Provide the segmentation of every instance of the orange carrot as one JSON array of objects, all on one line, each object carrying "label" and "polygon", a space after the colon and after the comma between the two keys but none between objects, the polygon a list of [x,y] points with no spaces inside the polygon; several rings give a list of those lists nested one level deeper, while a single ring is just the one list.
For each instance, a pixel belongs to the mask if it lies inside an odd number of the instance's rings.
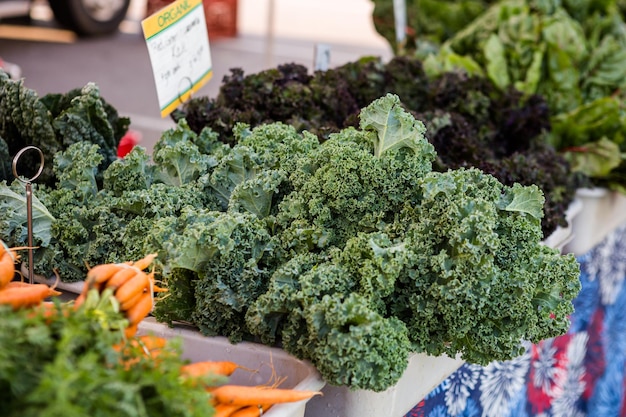
[{"label": "orange carrot", "polygon": [[137,337],[137,344],[150,351],[162,348],[166,346],[167,342],[166,338],[150,334],[148,335],[142,335]]},{"label": "orange carrot", "polygon": [[229,361],[202,361],[185,365],[180,369],[185,376],[196,377],[210,375],[212,374],[217,375],[230,376],[239,366],[237,363]]},{"label": "orange carrot", "polygon": [[314,391],[274,388],[270,388],[258,386],[223,385],[212,390],[212,395],[218,403],[247,405],[270,404],[299,401],[308,399],[316,395],[323,395],[318,391]]},{"label": "orange carrot", "polygon": [[6,304],[10,305],[15,309],[23,307],[30,307],[39,304],[48,297],[60,295],[61,293],[48,286],[45,284],[31,284],[33,285],[8,288],[0,290],[0,304]]},{"label": "orange carrot", "polygon": [[29,283],[24,281],[12,281],[3,287],[4,288],[25,287],[28,287],[32,285],[32,284]]},{"label": "orange carrot", "polygon": [[120,304],[123,303],[138,293],[142,292],[145,290],[149,289],[150,283],[148,276],[143,272],[140,271],[136,274],[129,280],[119,287],[115,293],[115,297],[116,297]]},{"label": "orange carrot", "polygon": [[165,288],[158,286],[154,277],[154,271],[151,271],[148,275],[149,281],[150,279],[151,288],[152,292],[166,292],[169,290]]},{"label": "orange carrot", "polygon": [[129,310],[132,306],[136,305],[137,303],[145,293],[146,292],[138,292],[138,293],[127,300],[123,303],[120,303],[120,310],[125,311]]},{"label": "orange carrot", "polygon": [[124,266],[120,264],[108,263],[110,264],[103,264],[97,265],[92,268],[87,272],[86,281],[90,283],[95,285],[103,283],[109,279],[118,271]]},{"label": "orange carrot", "polygon": [[138,302],[126,311],[126,316],[131,326],[132,325],[136,325],[142,320],[149,314],[153,307],[153,301],[151,293],[143,293],[141,298],[137,301]]},{"label": "orange carrot", "polygon": [[122,267],[109,278],[106,282],[105,287],[110,288],[116,289],[132,278],[137,273],[137,269],[127,266]]},{"label": "orange carrot", "polygon": [[147,268],[158,255],[157,253],[146,255],[143,259],[133,262],[132,265],[140,270],[143,270]]},{"label": "orange carrot", "polygon": [[[33,308],[40,312],[45,318],[49,318],[52,317],[57,314],[57,307],[54,302],[48,301],[43,301],[38,305]],[[67,310],[63,310],[65,316],[66,314],[67,316]]]},{"label": "orange carrot", "polygon": [[124,334],[126,338],[129,338],[134,337],[138,329],[138,325],[136,324],[132,324],[124,330]]},{"label": "orange carrot", "polygon": [[258,417],[262,416],[264,412],[268,410],[271,406],[271,404],[260,404],[258,405],[244,406],[230,415],[230,417]]},{"label": "orange carrot", "polygon": [[161,287],[155,284],[153,284],[152,287],[152,291],[156,293],[163,292],[168,292],[169,290],[167,288]]},{"label": "orange carrot", "polygon": [[15,274],[15,258],[13,252],[9,249],[5,247],[4,243],[0,242],[0,288],[2,288],[7,284],[14,278]]},{"label": "orange carrot", "polygon": [[[167,339],[161,337],[150,335],[143,335],[139,336],[131,336],[127,339],[113,346],[116,351],[121,352],[124,348],[126,353],[131,353],[129,349],[136,348],[140,349],[145,356],[154,360],[157,360],[162,352],[167,343]],[[140,361],[140,357],[134,355],[132,358],[124,361],[124,365],[128,369]],[[135,330],[131,327],[131,332]]]},{"label": "orange carrot", "polygon": [[214,406],[215,412],[213,416],[214,417],[229,417],[236,411],[242,408],[243,406],[235,404],[217,404]]},{"label": "orange carrot", "polygon": [[82,291],[74,301],[74,307],[75,309],[79,307],[80,307],[85,300],[86,298],[86,293]]}]

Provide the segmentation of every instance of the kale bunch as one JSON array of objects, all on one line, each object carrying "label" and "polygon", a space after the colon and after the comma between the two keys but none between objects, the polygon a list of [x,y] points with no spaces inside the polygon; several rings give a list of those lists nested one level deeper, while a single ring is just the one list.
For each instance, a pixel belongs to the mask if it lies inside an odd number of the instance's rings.
[{"label": "kale bunch", "polygon": [[[426,125],[426,137],[435,147],[438,157],[434,164],[436,170],[443,171],[452,168],[473,166],[491,173],[509,186],[518,181],[526,185],[537,184],[546,194],[546,206],[542,226],[545,238],[559,226],[567,226],[565,212],[574,198],[576,189],[586,184],[582,175],[574,175],[570,163],[545,141],[545,135],[552,129],[552,118],[545,98],[538,95],[526,95],[512,88],[501,90],[489,79],[456,71],[444,72],[436,76],[428,75],[423,61],[414,56],[396,56],[387,63],[373,57],[365,57],[338,67],[308,75],[304,67],[293,64],[282,65],[277,68],[245,76],[240,69],[234,69],[231,76],[225,78],[216,99],[201,97],[191,99],[173,116],[176,121],[185,118],[196,133],[208,126],[219,134],[219,140],[232,146],[238,141],[232,131],[239,121],[255,127],[262,123],[279,122],[290,124],[299,132],[307,131],[316,135],[321,143],[347,127],[358,128],[360,110],[388,92],[397,95],[405,108]],[[570,125],[561,122],[557,127]]]},{"label": "kale bunch", "polygon": [[[296,356],[310,360],[329,383],[381,391],[395,384],[405,370],[412,347],[406,325],[396,317],[385,315],[377,290],[389,292],[389,281],[377,281],[378,276],[383,274],[375,269],[381,265],[371,265],[367,272],[379,273],[371,276],[361,276],[346,263],[328,256],[300,253],[282,266],[272,275],[268,291],[260,296],[250,307],[246,319],[248,327],[266,343],[273,344],[280,343],[285,350]],[[353,249],[360,252],[365,251],[367,247],[351,245]],[[372,287],[366,287],[358,280],[366,280]],[[393,259],[386,259],[390,265]]]},{"label": "kale bunch", "polygon": [[[198,136],[182,125],[164,134],[152,157],[158,164],[153,163],[143,147],[136,147],[124,158],[115,161],[102,171],[103,160],[98,145],[87,142],[79,142],[56,154],[54,160],[54,173],[57,182],[55,187],[38,186],[35,191],[36,203],[33,210],[37,226],[33,232],[34,241],[42,247],[35,252],[35,271],[40,274],[48,274],[56,268],[66,282],[83,280],[88,265],[142,258],[146,254],[145,238],[155,222],[162,217],[179,216],[186,206],[216,209],[219,203],[213,195],[205,192],[204,185],[197,181],[215,162],[214,158],[200,152],[198,145],[205,146],[213,140],[209,134]],[[23,246],[26,241],[26,222],[24,194],[16,191],[22,187],[16,180],[5,193],[7,197],[3,201],[9,211],[5,214],[11,220],[2,230],[3,239],[15,246]],[[102,183],[96,180],[100,172],[103,178]]]},{"label": "kale bunch", "polygon": [[431,163],[435,156],[434,147],[424,139],[424,126],[403,109],[397,96],[389,95],[382,99],[362,110],[360,129],[347,128],[338,133],[330,135],[329,139],[308,154],[298,169],[292,172],[290,178],[294,191],[286,196],[280,204],[277,222],[283,236],[291,245],[308,250],[330,246],[343,246],[348,239],[359,232],[376,230],[381,222],[389,222],[405,204],[410,204],[418,199],[417,186],[420,178],[432,169]]},{"label": "kale bunch", "polygon": [[[232,133],[236,141],[232,147],[220,141],[217,133],[205,128],[197,135],[183,120],[159,140],[151,162],[140,147],[105,169],[102,187],[94,180],[100,158],[96,145],[82,143],[56,155],[58,188],[38,190],[40,205],[49,211],[37,229],[41,247],[35,251],[41,268],[61,267],[61,277],[76,277],[86,263],[122,262],[146,253],[157,253],[157,278],[170,294],[156,302],[155,317],[163,322],[184,321],[197,327],[203,334],[227,336],[231,341],[252,340],[280,347],[299,358],[312,361],[329,384],[381,391],[395,384],[406,368],[410,352],[445,353],[476,363],[513,358],[524,341],[554,337],[567,331],[572,301],[580,286],[577,259],[541,244],[544,195],[537,186],[507,185],[474,167],[434,172],[435,148],[426,138],[425,125],[404,108],[398,95],[386,94],[361,110],[358,125],[344,128],[320,142],[317,136],[281,122],[258,125],[237,124]],[[23,211],[23,202],[9,199],[10,186],[1,184],[0,203],[17,213]],[[24,245],[16,240],[6,240],[12,246]]]},{"label": "kale bunch", "polygon": [[[11,80],[6,73],[0,71],[0,157],[0,180],[11,181],[15,178],[9,164],[12,158],[25,146],[36,146],[42,151],[44,159],[44,169],[36,183],[53,186],[56,180],[52,167],[52,161],[57,152],[65,150],[74,143],[87,142],[98,145],[98,152],[102,157],[102,169],[111,164],[117,157],[117,145],[127,130],[130,123],[129,119],[118,115],[117,111],[101,97],[98,87],[92,82],[80,89],[74,89],[65,94],[48,94],[40,98],[35,91],[25,87],[22,80]],[[41,157],[33,151],[24,153],[19,166],[20,174],[30,178],[38,171]]]},{"label": "kale bunch", "polygon": [[[542,235],[539,225],[543,203],[541,191],[535,186],[504,186],[494,177],[474,168],[430,173],[422,182],[423,197],[420,204],[403,211],[401,223],[408,225],[402,241],[407,260],[397,278],[395,290],[387,299],[387,308],[407,325],[412,342],[422,351],[435,355],[445,353],[452,356],[460,352],[467,361],[485,365],[495,358],[502,360],[519,355],[524,351],[518,340],[540,341],[566,327],[573,308],[569,301],[577,296],[581,284],[572,278],[580,272],[573,255],[561,256],[558,251],[540,244]],[[514,247],[516,241],[526,241],[524,247]]]},{"label": "kale bunch", "polygon": [[[272,274],[266,291],[250,306],[246,315],[247,329],[267,344],[278,344],[292,354],[311,360],[330,383],[375,390],[384,390],[404,371],[387,361],[402,361],[410,351],[461,356],[469,362],[483,364],[516,356],[522,351],[521,340],[537,341],[566,331],[573,300],[579,291],[578,266],[573,255],[565,256],[541,243],[542,192],[535,186],[505,186],[492,176],[474,168],[434,172],[428,169],[434,153],[396,96],[388,96],[375,101],[361,112],[361,129],[348,128],[330,138],[299,162],[299,167],[290,176],[294,190],[279,204],[278,224],[290,215],[291,227],[280,233],[284,247],[295,253]],[[413,170],[376,170],[365,154],[382,165],[415,164]],[[380,201],[367,203],[372,211],[365,211],[360,203],[376,193]],[[390,188],[386,196],[378,188],[394,183],[399,189]],[[420,163],[411,158],[414,150],[422,158]],[[409,192],[394,200],[401,188]],[[363,357],[367,358],[367,367],[360,367]],[[351,193],[356,188],[361,201]]]}]

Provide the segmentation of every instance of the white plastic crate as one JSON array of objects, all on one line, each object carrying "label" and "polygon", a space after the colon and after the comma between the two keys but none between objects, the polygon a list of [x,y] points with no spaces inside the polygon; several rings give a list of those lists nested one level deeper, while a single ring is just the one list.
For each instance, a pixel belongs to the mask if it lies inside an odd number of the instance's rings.
[{"label": "white plastic crate", "polygon": [[[280,388],[319,391],[324,387],[325,383],[321,378],[318,371],[309,363],[298,359],[288,354],[283,350],[254,343],[244,342],[233,344],[224,337],[208,337],[204,336],[194,329],[183,326],[178,326],[171,328],[149,317],[141,322],[139,326],[138,334],[153,334],[157,336],[168,338],[181,337],[183,345],[183,356],[193,362],[209,360],[218,360],[233,361],[244,367],[257,370],[259,372],[251,372],[244,370],[237,370],[228,378],[231,383],[245,385],[260,385],[273,381],[273,377],[285,378]],[[276,404],[263,413],[263,417],[304,417],[307,400],[292,403]]]},{"label": "white plastic crate", "polygon": [[414,354],[410,357],[408,366],[398,383],[385,391],[377,392],[366,390],[350,390],[349,388],[326,385],[322,390],[324,395],[312,398],[307,405],[305,417],[402,417],[408,412],[431,391],[435,388],[464,363],[462,359],[452,358],[444,355],[436,357],[423,354]]},{"label": "white plastic crate", "polygon": [[565,253],[565,248],[575,237],[575,233],[573,223],[576,218],[583,209],[583,203],[579,198],[575,198],[570,204],[565,214],[567,225],[564,227],[558,226],[554,232],[543,241],[544,244],[550,247],[558,249],[563,253]]},{"label": "white plastic crate", "polygon": [[608,234],[622,223],[626,221],[626,196],[620,193],[603,188],[586,188],[577,190],[576,198],[582,202],[582,208],[579,214],[575,216],[572,222],[573,239],[565,245],[563,251],[566,253],[573,253],[576,255],[582,255],[591,249],[605,238]]}]

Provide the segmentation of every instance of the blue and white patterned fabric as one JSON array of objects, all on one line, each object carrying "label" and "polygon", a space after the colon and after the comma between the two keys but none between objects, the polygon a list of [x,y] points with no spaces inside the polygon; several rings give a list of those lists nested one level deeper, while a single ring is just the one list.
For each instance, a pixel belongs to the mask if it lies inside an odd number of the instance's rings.
[{"label": "blue and white patterned fabric", "polygon": [[567,334],[535,344],[527,344],[525,354],[510,361],[494,362],[485,367],[465,364],[443,382],[404,417],[626,417],[626,284],[626,223],[614,230],[601,242],[584,255],[579,256],[582,289],[575,301],[575,312],[571,318],[571,325]]}]

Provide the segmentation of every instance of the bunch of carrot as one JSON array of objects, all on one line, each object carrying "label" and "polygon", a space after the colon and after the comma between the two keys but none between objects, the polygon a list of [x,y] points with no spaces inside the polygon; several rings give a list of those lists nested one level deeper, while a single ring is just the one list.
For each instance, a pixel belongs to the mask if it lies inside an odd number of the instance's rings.
[{"label": "bunch of carrot", "polygon": [[138,324],[151,312],[154,304],[154,293],[167,291],[155,284],[154,271],[147,273],[143,270],[148,268],[157,255],[151,254],[135,262],[101,264],[89,269],[83,290],[75,302],[76,306],[80,305],[84,300],[89,290],[95,288],[101,292],[107,289],[111,289],[120,306],[120,311],[125,315],[129,322],[129,326],[126,330],[126,335],[130,337],[136,333]]},{"label": "bunch of carrot", "polygon": [[[319,391],[302,390],[279,388],[267,385],[247,386],[229,383],[223,384],[225,378],[229,378],[237,369],[255,372],[233,361],[206,360],[183,365],[180,371],[183,378],[191,378],[204,381],[216,381],[205,386],[209,399],[215,410],[214,417],[259,417],[271,407],[276,404],[306,400],[316,395],[322,395]],[[126,339],[124,343],[127,348],[135,348],[139,347],[148,358],[158,361],[159,355],[166,353],[168,340],[162,337],[150,334],[137,336]]]},{"label": "bunch of carrot", "polygon": [[314,391],[290,389],[261,386],[224,385],[209,389],[216,412],[213,417],[258,417],[262,415],[275,404],[307,400],[316,395],[321,395],[320,391]]},{"label": "bunch of carrot", "polygon": [[[281,403],[302,401],[307,400],[316,395],[321,395],[320,391],[314,391],[278,388],[274,386],[261,385],[253,386],[248,386],[232,384],[224,384],[226,385],[208,386],[206,388],[216,412],[214,417],[259,417],[272,406]],[[229,377],[238,369],[248,369],[234,362],[230,361],[208,361],[196,362],[186,365],[181,369],[183,376],[192,377],[199,377],[209,375],[218,375],[224,377]]]},{"label": "bunch of carrot", "polygon": [[59,292],[45,284],[30,284],[25,282],[13,281],[16,273],[15,263],[20,259],[17,253],[18,248],[8,248],[5,243],[0,240],[0,304],[10,305],[15,309],[26,307],[32,307],[40,304],[48,297],[60,295]]},{"label": "bunch of carrot", "polygon": [[[255,372],[232,361],[206,360],[183,365],[180,370],[181,377],[194,379],[194,387],[200,381],[204,382],[211,381],[204,386],[209,399],[215,410],[214,417],[259,417],[275,404],[307,400],[316,395],[321,395],[322,392],[302,390],[277,388],[273,386],[262,385],[256,386],[246,386],[227,383],[220,385],[238,369]],[[125,349],[140,349],[147,358],[158,362],[160,355],[168,353],[167,339],[156,335],[148,334],[128,338],[115,347],[117,351]],[[132,367],[138,360],[135,356],[133,361],[125,364]]]},{"label": "bunch of carrot", "polygon": [[[167,340],[161,337],[150,335],[136,336],[137,326],[152,310],[154,301],[154,294],[166,290],[156,285],[153,272],[145,272],[157,255],[151,254],[135,262],[101,264],[89,269],[83,290],[74,303],[75,308],[79,307],[85,300],[89,291],[95,288],[100,292],[111,289],[129,323],[125,333],[127,337],[116,349],[140,348],[150,359],[157,360],[162,353],[167,351],[166,346]],[[215,417],[258,417],[275,404],[306,400],[322,392],[278,388],[274,386],[246,386],[231,384],[206,386],[208,397],[215,409]],[[14,308],[42,306],[47,298],[61,293],[45,284],[31,284],[13,280],[15,272],[15,263],[19,258],[15,250],[9,249],[0,240],[0,304],[10,304]],[[209,380],[211,376],[220,377],[229,377],[236,370],[245,368],[231,361],[204,361],[184,365],[181,369],[181,377]],[[125,364],[132,367],[134,362]]]}]

